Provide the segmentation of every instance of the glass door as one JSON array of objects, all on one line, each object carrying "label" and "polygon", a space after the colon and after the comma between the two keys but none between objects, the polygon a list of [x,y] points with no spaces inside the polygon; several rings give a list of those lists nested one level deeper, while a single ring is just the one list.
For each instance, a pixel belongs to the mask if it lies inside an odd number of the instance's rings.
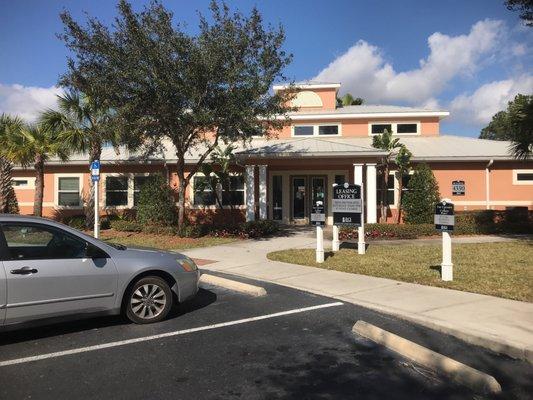
[{"label": "glass door", "polygon": [[292,218],[296,220],[299,219],[304,219],[306,216],[306,197],[307,181],[306,177],[292,177],[291,181],[292,185]]},{"label": "glass door", "polygon": [[311,196],[310,213],[312,208],[316,203],[320,201],[324,207],[325,212],[327,213],[326,207],[327,203],[326,195],[327,181],[325,176],[312,176],[311,179]]}]

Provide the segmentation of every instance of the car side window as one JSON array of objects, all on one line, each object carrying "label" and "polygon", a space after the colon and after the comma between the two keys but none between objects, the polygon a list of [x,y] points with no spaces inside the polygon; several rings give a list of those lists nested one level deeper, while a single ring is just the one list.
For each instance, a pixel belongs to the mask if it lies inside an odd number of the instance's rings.
[{"label": "car side window", "polygon": [[85,257],[87,246],[86,242],[60,230],[42,225],[34,224],[13,224],[7,223],[2,225],[2,230],[6,239],[8,254],[11,260],[44,259],[58,259],[81,258]]}]

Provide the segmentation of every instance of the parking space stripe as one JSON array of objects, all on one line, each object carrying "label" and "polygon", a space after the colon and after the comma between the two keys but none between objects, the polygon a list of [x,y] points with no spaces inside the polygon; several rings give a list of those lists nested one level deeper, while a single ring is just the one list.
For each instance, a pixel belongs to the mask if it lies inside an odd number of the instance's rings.
[{"label": "parking space stripe", "polygon": [[9,360],[0,362],[0,367],[3,367],[54,358],[82,353],[100,350],[132,344],[160,339],[191,333],[209,330],[263,320],[289,315],[343,305],[345,303],[339,302],[333,302],[319,305],[295,309],[237,320],[199,327],[176,331],[168,332],[160,334],[137,338],[100,344],[91,346],[33,356]]}]

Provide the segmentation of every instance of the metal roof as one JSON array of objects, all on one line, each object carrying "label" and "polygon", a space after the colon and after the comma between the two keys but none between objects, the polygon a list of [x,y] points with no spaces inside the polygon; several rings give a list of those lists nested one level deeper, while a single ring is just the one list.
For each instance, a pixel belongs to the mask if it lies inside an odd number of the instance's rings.
[{"label": "metal roof", "polygon": [[[372,137],[315,137],[276,139],[254,138],[248,144],[236,143],[235,153],[240,158],[256,157],[272,158],[285,157],[300,157],[372,156],[379,157],[385,153],[372,147]],[[466,137],[447,135],[435,136],[403,136],[399,138],[413,154],[413,161],[458,161],[513,160],[509,150],[510,142],[486,140]],[[140,153],[133,153],[121,147],[118,155],[112,147],[103,148],[101,159],[102,164],[161,164],[166,162],[171,163],[177,160],[171,142],[165,142],[164,151],[146,158]],[[74,154],[65,163],[58,159],[52,159],[47,162],[48,165],[86,165],[88,161],[88,154]],[[202,145],[187,154],[186,163],[196,163],[206,147]]]}]

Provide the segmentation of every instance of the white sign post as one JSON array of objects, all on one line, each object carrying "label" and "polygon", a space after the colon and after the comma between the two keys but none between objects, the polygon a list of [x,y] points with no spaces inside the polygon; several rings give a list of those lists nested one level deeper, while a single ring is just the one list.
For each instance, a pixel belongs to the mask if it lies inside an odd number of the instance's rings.
[{"label": "white sign post", "polygon": [[442,252],[441,275],[441,279],[444,281],[453,281],[452,245],[450,233],[454,228],[454,206],[450,199],[444,199],[436,205],[434,219],[436,229],[440,230],[442,233]]},{"label": "white sign post", "polygon": [[338,251],[340,248],[339,233],[339,229],[338,225],[333,225],[333,234],[332,247],[332,251]]},{"label": "white sign post", "polygon": [[316,230],[317,228],[316,234],[317,232],[317,239],[316,258],[316,262],[319,263],[323,263],[324,261],[324,249],[323,232],[323,228],[321,225],[317,225]]},{"label": "white sign post", "polygon": [[96,160],[92,162],[90,167],[91,177],[94,187],[94,237],[99,239],[99,232],[100,228],[99,223],[99,191],[100,169],[100,160]]},{"label": "white sign post", "polygon": [[311,214],[311,224],[316,225],[317,233],[316,261],[318,263],[324,263],[324,253],[323,230],[323,226],[325,223],[325,210],[324,206],[323,201],[316,201],[313,207]]},{"label": "white sign post", "polygon": [[365,254],[366,250],[365,238],[364,221],[364,201],[363,184],[361,184],[361,224],[358,228],[358,254],[363,255]]}]

